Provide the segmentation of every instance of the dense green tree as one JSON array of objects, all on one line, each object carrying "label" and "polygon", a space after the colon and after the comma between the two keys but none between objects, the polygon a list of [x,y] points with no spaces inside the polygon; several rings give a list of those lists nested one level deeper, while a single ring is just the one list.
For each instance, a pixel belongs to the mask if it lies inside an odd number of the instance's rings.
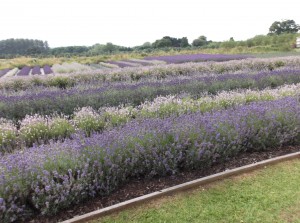
[{"label": "dense green tree", "polygon": [[155,41],[152,45],[153,48],[157,48],[172,47],[185,47],[189,46],[188,39],[186,37],[180,38],[176,38],[168,36],[166,36],[161,39]]},{"label": "dense green tree", "polygon": [[103,49],[104,52],[111,53],[115,51],[116,51],[116,46],[113,44],[109,42],[109,43],[106,44]]},{"label": "dense green tree", "polygon": [[151,48],[151,43],[149,42],[145,42],[142,46],[142,47],[147,48]]},{"label": "dense green tree", "polygon": [[157,40],[151,45],[155,48],[159,48],[170,47],[172,46],[172,41],[171,39],[167,37],[163,37],[162,39],[158,40]]},{"label": "dense green tree", "polygon": [[192,44],[192,45],[196,47],[203,46],[208,44],[207,37],[202,35],[203,36],[201,36],[193,41]]},{"label": "dense green tree", "polygon": [[186,47],[190,46],[188,42],[188,41],[187,37],[183,37],[181,40],[180,45],[180,47]]},{"label": "dense green tree", "polygon": [[297,24],[296,24],[294,20],[285,20],[281,22],[277,21],[273,22],[269,29],[269,35],[274,35],[272,34],[278,35],[284,33],[296,33],[300,30],[300,26]]},{"label": "dense green tree", "polygon": [[0,41],[0,55],[8,54],[11,55],[25,55],[40,54],[44,54],[48,52],[49,48],[48,43],[40,40],[24,39],[6,39],[8,40],[4,40]]},{"label": "dense green tree", "polygon": [[121,46],[115,45],[112,43],[111,43],[104,44],[96,44],[91,47],[90,46],[89,54],[91,55],[95,55],[108,54],[116,52],[129,52],[133,50],[132,48],[128,47]]},{"label": "dense green tree", "polygon": [[57,47],[50,50],[51,54],[55,55],[59,56],[57,55],[75,54],[80,54],[88,52],[90,48],[85,46],[70,46],[66,47]]}]

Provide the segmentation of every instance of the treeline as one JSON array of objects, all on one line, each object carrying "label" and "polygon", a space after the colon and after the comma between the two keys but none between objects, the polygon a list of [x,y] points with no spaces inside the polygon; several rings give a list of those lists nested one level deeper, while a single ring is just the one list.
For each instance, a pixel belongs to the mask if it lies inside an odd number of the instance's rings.
[{"label": "treeline", "polygon": [[[296,47],[296,39],[299,34],[295,33],[284,33],[279,35],[258,35],[252,38],[246,40],[240,41],[235,41],[233,37],[226,41],[216,41],[208,40],[206,36],[203,35],[189,43],[186,37],[181,38],[176,41],[171,41],[177,38],[168,37],[167,36],[152,43],[147,42],[140,46],[134,47],[134,50],[142,51],[147,52],[151,52],[157,49],[163,50],[167,51],[171,49],[177,49],[179,50],[183,48],[187,50],[196,48],[203,49],[222,49],[245,48],[263,48],[276,51],[289,51]],[[184,44],[179,40],[184,40]]]},{"label": "treeline", "polygon": [[0,41],[0,55],[25,55],[42,54],[46,54],[49,52],[49,48],[48,43],[47,41],[28,39],[6,39],[8,40],[4,40]]},{"label": "treeline", "polygon": [[86,56],[108,55],[122,53],[128,53],[133,52],[146,55],[150,53],[154,53],[157,51],[163,51],[167,52],[171,50],[176,51],[202,49],[235,49],[235,51],[246,51],[255,48],[260,52],[281,51],[289,51],[296,47],[296,39],[299,34],[295,33],[285,33],[278,35],[259,35],[244,41],[235,41],[233,37],[232,37],[227,41],[220,42],[208,40],[206,36],[201,36],[190,43],[186,37],[178,38],[166,36],[153,42],[154,43],[147,42],[140,46],[130,47],[119,46],[112,43],[102,44],[96,44],[92,46],[69,46],[65,47],[49,48],[47,41],[22,39],[12,39],[0,41],[0,58],[12,58],[20,56],[29,56],[46,57],[50,56],[61,57]]},{"label": "treeline", "polygon": [[284,33],[279,35],[258,35],[252,38],[248,39],[244,41],[235,41],[233,37],[226,41],[220,42],[209,40],[208,41],[207,37],[202,35],[198,38],[189,43],[187,37],[178,38],[167,36],[157,40],[152,43],[146,41],[143,45],[132,47],[127,47],[115,45],[111,43],[103,44],[96,44],[90,47],[76,46],[54,48],[50,50],[50,53],[55,56],[69,56],[76,55],[89,56],[106,55],[120,53],[136,52],[137,53],[152,53],[156,51],[163,51],[167,52],[171,50],[179,51],[183,50],[206,49],[237,49],[237,51],[242,48],[242,49],[255,48],[261,49],[262,52],[267,51],[289,51],[296,47],[296,39],[299,34],[291,33]]},{"label": "treeline", "polygon": [[75,46],[59,47],[50,49],[49,54],[55,56],[67,56],[65,57],[76,55],[89,56],[102,55],[115,53],[122,52],[130,52],[134,51],[134,48],[121,46],[115,45],[111,43],[106,43],[108,44],[96,44],[92,46],[89,47],[85,46]]}]

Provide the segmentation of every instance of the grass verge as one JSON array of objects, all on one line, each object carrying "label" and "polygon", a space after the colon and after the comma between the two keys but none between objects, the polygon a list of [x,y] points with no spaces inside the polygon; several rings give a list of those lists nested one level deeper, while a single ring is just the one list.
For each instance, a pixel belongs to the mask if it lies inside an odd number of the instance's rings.
[{"label": "grass verge", "polygon": [[300,181],[300,160],[294,160],[282,163],[249,173],[234,177],[202,187],[191,191],[159,199],[139,207],[110,216],[93,221],[90,223],[107,222],[266,222],[300,222],[300,193],[299,189]]}]

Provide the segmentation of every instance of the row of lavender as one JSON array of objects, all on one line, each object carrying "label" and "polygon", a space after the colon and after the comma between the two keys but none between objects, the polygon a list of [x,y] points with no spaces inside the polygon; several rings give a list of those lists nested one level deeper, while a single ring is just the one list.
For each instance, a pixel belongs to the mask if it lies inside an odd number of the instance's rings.
[{"label": "row of lavender", "polygon": [[25,66],[21,69],[20,70],[16,69],[6,69],[0,70],[0,77],[20,76],[38,75],[41,75],[52,74],[53,72],[50,66],[46,65],[42,67],[38,66],[33,67]]},{"label": "row of lavender", "polygon": [[254,103],[225,110],[202,114],[197,113],[162,119],[150,119],[130,122],[122,128],[114,129],[87,138],[83,135],[77,135],[71,140],[29,148],[21,152],[0,157],[0,218],[3,223],[23,219],[37,213],[44,215],[49,215],[78,203],[91,197],[107,195],[132,178],[148,176],[160,176],[170,174],[174,174],[183,169],[205,169],[215,162],[226,161],[240,152],[254,150],[258,151],[289,144],[300,144],[300,105],[297,98],[285,98],[278,101]]},{"label": "row of lavender", "polygon": [[53,72],[50,66],[49,65],[45,65],[45,66],[41,68],[40,66],[30,67],[26,66],[21,69],[16,75],[17,76],[28,76],[29,74],[34,75],[48,74],[52,74]]},{"label": "row of lavender", "polygon": [[0,107],[0,117],[17,121],[24,118],[28,114],[52,115],[54,113],[66,115],[71,115],[75,109],[89,106],[97,110],[102,107],[109,106],[117,106],[125,104],[129,104],[133,106],[137,106],[147,100],[152,100],[158,96],[174,95],[187,93],[196,98],[200,97],[204,94],[216,94],[220,91],[238,89],[263,89],[267,87],[276,87],[285,84],[300,83],[300,69],[290,70],[286,70],[263,72],[252,74],[230,74],[214,76],[203,76],[199,75],[182,77],[174,77],[170,79],[163,80],[145,81],[134,83],[117,83],[98,86],[87,85],[85,88],[77,87],[62,90],[58,89],[53,89],[38,91],[32,91],[28,90],[17,94],[9,95],[0,95],[1,106]]},{"label": "row of lavender", "polygon": [[[2,79],[0,83],[0,89],[18,91],[28,88],[32,89],[38,86],[48,87],[51,86],[63,88],[68,88],[77,85],[82,85],[91,83],[98,84],[112,82],[134,82],[157,79],[164,79],[170,77],[189,76],[201,73],[201,75],[215,75],[227,73],[254,73],[260,71],[271,71],[281,69],[300,69],[300,57],[288,57],[284,58],[275,58],[263,59],[253,58],[242,60],[238,60],[223,62],[212,62],[194,63],[174,64],[150,66],[103,70],[104,69],[90,70],[82,70],[79,72],[75,72],[67,67],[65,70],[73,73],[60,74],[45,76],[36,75],[25,78],[19,77]],[[81,68],[84,65],[80,65]]]},{"label": "row of lavender", "polygon": [[[77,74],[50,76],[44,79],[39,77],[15,79],[11,86],[6,82],[2,85],[0,93],[0,117],[6,117],[0,121],[0,140],[3,146],[0,161],[0,222],[7,222],[21,220],[36,214],[49,215],[94,196],[107,195],[133,177],[158,176],[169,174],[175,174],[183,169],[205,169],[215,162],[225,161],[243,150],[259,150],[300,143],[300,106],[298,97],[300,80],[300,57],[271,59],[248,59],[239,61],[194,63],[174,65],[160,65],[153,67],[126,68],[108,72],[89,72]],[[6,145],[11,138],[11,149]],[[279,88],[263,90],[268,87]]]},{"label": "row of lavender", "polygon": [[236,55],[232,54],[180,54],[182,55],[178,55],[160,56],[146,57],[142,60],[131,60],[113,61],[109,61],[108,63],[116,65],[121,68],[128,67],[144,66],[153,65],[153,63],[160,63],[164,62],[168,64],[174,64],[192,62],[205,62],[210,61],[221,62],[233,60],[240,60],[250,58],[254,56],[237,54]]},{"label": "row of lavender", "polygon": [[129,106],[125,107],[106,107],[97,111],[88,106],[75,111],[70,117],[66,117],[56,115],[52,116],[42,116],[36,114],[32,116],[28,115],[22,120],[15,124],[9,120],[0,119],[0,153],[6,153],[35,144],[45,144],[52,140],[63,140],[72,136],[73,133],[83,132],[86,136],[90,136],[94,132],[101,132],[123,124],[135,119],[140,120],[147,118],[163,118],[198,112],[202,113],[214,110],[218,110],[246,104],[252,102],[277,100],[289,96],[295,96],[300,95],[300,82],[299,84],[285,85],[275,89],[267,89],[259,91],[253,90],[222,92],[214,96],[207,96],[196,99],[187,96],[181,97],[177,95],[171,95],[164,97],[157,97],[152,101],[148,101],[136,107]]},{"label": "row of lavender", "polygon": [[148,60],[154,60],[163,61],[169,64],[179,63],[194,62],[200,62],[213,61],[220,62],[234,60],[240,60],[253,57],[254,56],[249,55],[233,54],[188,54],[181,54],[183,55],[178,55],[160,56],[146,57],[143,59]]},{"label": "row of lavender", "polygon": [[[20,70],[16,71],[13,76],[28,76],[29,74],[34,75],[48,74],[56,73],[67,73],[97,69],[103,69],[118,68],[131,67],[148,66],[161,64],[166,63],[170,64],[177,63],[195,62],[216,61],[220,61],[239,60],[248,58],[251,56],[241,55],[236,55],[206,54],[194,54],[192,55],[181,55],[167,56],[149,57],[142,59],[135,59],[116,61],[109,61],[106,63],[102,62],[98,64],[91,64],[89,67],[78,63],[74,63],[56,64],[51,68],[47,65],[42,68],[39,66],[31,67],[25,66]],[[11,69],[4,69],[0,71],[0,77],[5,76]]]}]

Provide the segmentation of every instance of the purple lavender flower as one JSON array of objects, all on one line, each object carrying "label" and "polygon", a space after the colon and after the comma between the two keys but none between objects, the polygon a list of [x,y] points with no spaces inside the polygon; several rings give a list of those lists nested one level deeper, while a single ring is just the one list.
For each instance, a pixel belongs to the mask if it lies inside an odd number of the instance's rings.
[{"label": "purple lavender flower", "polygon": [[45,74],[52,74],[53,72],[50,66],[49,65],[45,65],[43,68]]},{"label": "purple lavender flower", "polygon": [[28,76],[30,72],[31,68],[32,67],[26,66],[24,66],[17,74],[17,76]]},{"label": "purple lavender flower", "polygon": [[177,63],[196,62],[216,61],[218,62],[233,60],[238,60],[245,59],[250,57],[252,56],[247,55],[219,54],[185,54],[187,55],[182,54],[182,55],[161,56],[147,57],[143,58],[146,60],[159,60],[164,61],[168,63]]},{"label": "purple lavender flower", "polygon": [[196,113],[162,119],[156,118],[130,122],[122,128],[118,128],[88,137],[80,134],[74,135],[72,140],[27,148],[21,152],[0,156],[0,193],[7,209],[0,209],[0,218],[2,222],[12,217],[19,219],[37,210],[44,214],[54,214],[58,211],[93,196],[101,196],[109,194],[130,179],[138,177],[175,174],[183,168],[188,169],[200,169],[207,168],[215,162],[225,160],[245,150],[262,150],[275,148],[279,146],[299,143],[300,127],[300,105],[297,98],[285,98],[280,100],[254,103],[224,110],[205,113]]},{"label": "purple lavender flower", "polygon": [[40,67],[38,66],[34,66],[36,67],[33,67],[32,71],[32,75],[40,75],[41,73]]},{"label": "purple lavender flower", "polygon": [[4,76],[10,69],[2,69],[4,70],[0,70],[0,77]]},{"label": "purple lavender flower", "polygon": [[107,63],[116,65],[120,67],[120,68],[129,67],[135,67],[131,65],[130,64],[124,63],[121,61],[108,61]]},{"label": "purple lavender flower", "polygon": [[145,81],[134,83],[112,83],[104,84],[100,87],[96,87],[88,89],[75,88],[63,90],[46,90],[39,92],[27,91],[20,95],[8,96],[0,95],[0,100],[5,106],[0,106],[0,116],[5,118],[18,120],[23,118],[28,114],[36,113],[43,115],[50,115],[54,112],[61,113],[67,115],[71,115],[76,107],[85,107],[89,106],[94,109],[98,109],[104,106],[117,106],[123,104],[139,105],[146,100],[152,100],[158,96],[173,95],[183,93],[188,93],[194,97],[198,97],[207,92],[211,94],[215,94],[223,90],[229,90],[241,88],[246,89],[263,89],[267,87],[276,87],[285,84],[300,83],[300,70],[286,70],[262,72],[253,74],[251,73],[213,75],[199,76],[175,77],[163,80]]}]

